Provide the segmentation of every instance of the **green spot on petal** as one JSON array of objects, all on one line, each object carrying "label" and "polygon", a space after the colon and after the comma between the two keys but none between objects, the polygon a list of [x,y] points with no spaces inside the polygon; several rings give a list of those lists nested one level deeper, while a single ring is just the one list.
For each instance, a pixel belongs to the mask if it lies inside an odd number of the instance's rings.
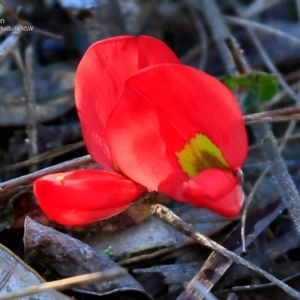
[{"label": "green spot on petal", "polygon": [[211,168],[216,168],[220,169],[229,170],[229,167],[219,148],[206,136],[202,134],[196,134],[184,147],[181,151],[175,153],[177,157],[180,165],[183,171],[190,177],[194,177],[202,171]]}]

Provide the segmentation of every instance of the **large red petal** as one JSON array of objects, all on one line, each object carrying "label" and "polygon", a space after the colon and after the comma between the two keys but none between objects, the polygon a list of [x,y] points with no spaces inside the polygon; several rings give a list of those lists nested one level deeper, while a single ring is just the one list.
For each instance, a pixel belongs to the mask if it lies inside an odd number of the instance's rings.
[{"label": "large red petal", "polygon": [[109,170],[113,170],[113,166],[111,160],[110,152],[103,137],[103,128],[110,114],[112,109],[115,105],[124,83],[127,78],[139,70],[152,65],[166,63],[179,63],[179,61],[173,52],[161,41],[151,37],[143,36],[137,37],[125,36],[110,38],[93,44],[88,50],[80,62],[76,75],[75,94],[76,104],[82,127],[83,136],[89,152],[96,161],[105,168]]},{"label": "large red petal", "polygon": [[79,170],[70,172],[53,174],[42,177],[38,179],[34,182],[34,192],[41,208],[49,218],[61,224],[72,226],[87,224],[110,217],[124,210],[139,196],[147,190],[145,188],[129,180],[118,174],[97,170]]},{"label": "large red petal", "polygon": [[202,72],[187,66],[167,64],[148,68],[137,73],[127,80],[120,98],[105,128],[105,134],[112,153],[118,165],[124,173],[134,180],[153,189],[157,189],[161,182],[176,179],[182,171],[175,153],[183,149],[186,143],[198,133],[206,135],[221,151],[230,168],[234,170],[240,168],[247,155],[247,138],[242,115],[238,104],[231,91],[216,79]]}]

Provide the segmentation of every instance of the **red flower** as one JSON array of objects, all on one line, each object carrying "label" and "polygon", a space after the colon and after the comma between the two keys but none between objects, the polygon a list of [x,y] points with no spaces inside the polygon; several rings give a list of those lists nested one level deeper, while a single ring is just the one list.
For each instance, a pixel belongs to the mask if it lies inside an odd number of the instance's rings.
[{"label": "red flower", "polygon": [[[112,110],[116,104],[120,93],[127,78],[128,78],[139,70],[150,66],[165,63],[180,63],[174,53],[162,42],[154,38],[145,36],[137,37],[124,36],[107,39],[96,43],[90,47],[79,65],[76,76],[75,92],[76,104],[82,127],[83,135],[88,151],[97,162],[106,169],[115,172],[119,170],[112,159],[109,148],[103,137],[103,129]],[[124,177],[120,174],[97,170],[81,170],[65,173],[53,174],[37,179],[34,183],[34,192],[42,209],[49,218],[59,223],[67,225],[83,225],[107,218],[122,211],[148,189]]]},{"label": "red flower", "polygon": [[34,185],[34,191],[43,210],[52,219],[60,223],[71,225],[87,224],[113,215],[122,211],[136,198],[148,189],[159,191],[170,196],[176,200],[192,203],[196,206],[208,208],[226,216],[234,217],[239,213],[243,200],[243,194],[237,174],[247,154],[247,139],[241,111],[231,91],[216,79],[195,69],[181,65],[176,57],[162,42],[150,37],[119,37],[105,40],[95,44],[87,51],[78,68],[76,79],[76,104],[82,126],[83,136],[89,152],[94,159],[108,170],[124,174],[133,181],[114,173],[96,170],[84,170],[46,176],[37,180]]},{"label": "red flower", "polygon": [[247,155],[247,139],[242,114],[235,98],[231,91],[216,79],[204,73],[190,67],[177,64],[166,64],[158,66],[154,66],[140,71],[133,75],[126,81],[120,97],[104,129],[104,136],[107,141],[113,157],[121,171],[133,180],[149,188],[168,195],[177,200],[191,203],[199,207],[206,207],[225,216],[234,217],[239,213],[243,200],[243,193],[241,189],[237,174]]}]

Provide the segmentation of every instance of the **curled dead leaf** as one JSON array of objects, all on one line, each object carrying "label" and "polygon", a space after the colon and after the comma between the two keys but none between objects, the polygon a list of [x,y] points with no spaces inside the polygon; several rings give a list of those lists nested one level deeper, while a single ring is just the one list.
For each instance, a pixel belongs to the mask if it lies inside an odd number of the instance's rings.
[{"label": "curled dead leaf", "polygon": [[[80,241],[46,226],[40,224],[27,217],[25,221],[24,230],[25,228],[24,239],[25,249],[32,258],[46,266],[57,274],[62,277],[68,277],[101,271],[122,269],[102,252],[95,251],[87,245]],[[80,292],[98,295],[111,295],[117,293],[129,292],[134,293],[138,293],[141,299],[153,299],[147,294],[143,288],[130,274],[109,281],[80,286]]]}]

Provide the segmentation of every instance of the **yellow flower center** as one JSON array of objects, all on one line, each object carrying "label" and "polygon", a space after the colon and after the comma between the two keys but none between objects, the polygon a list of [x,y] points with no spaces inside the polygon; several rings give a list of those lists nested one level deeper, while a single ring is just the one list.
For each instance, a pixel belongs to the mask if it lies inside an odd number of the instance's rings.
[{"label": "yellow flower center", "polygon": [[178,161],[182,169],[189,177],[193,177],[202,171],[211,168],[215,168],[228,170],[229,166],[222,154],[221,150],[206,136],[202,134],[197,134],[188,142],[187,142],[182,150],[175,153],[178,159]]}]

